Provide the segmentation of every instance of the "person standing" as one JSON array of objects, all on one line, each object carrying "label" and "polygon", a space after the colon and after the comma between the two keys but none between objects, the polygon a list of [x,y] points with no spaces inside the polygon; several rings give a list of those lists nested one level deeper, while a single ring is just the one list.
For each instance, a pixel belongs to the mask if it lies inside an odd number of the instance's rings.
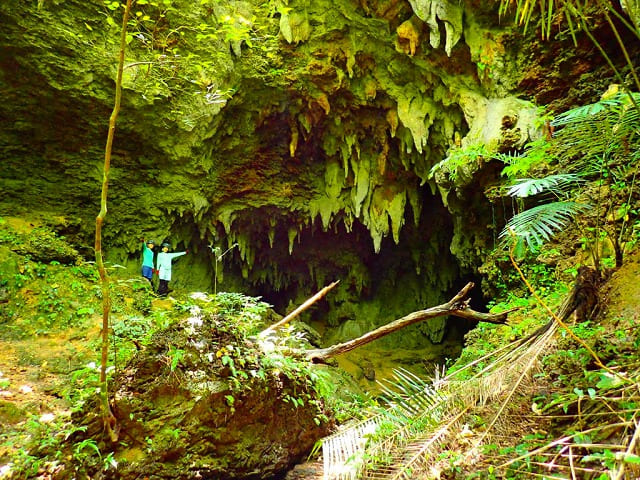
[{"label": "person standing", "polygon": [[145,242],[143,238],[142,243],[142,276],[145,278],[151,283],[154,270],[154,253],[153,251],[155,244],[153,240],[148,240]]},{"label": "person standing", "polygon": [[171,276],[172,262],[174,258],[187,254],[188,250],[180,252],[169,253],[170,243],[164,242],[161,246],[161,251],[157,257],[157,267],[159,282],[157,293],[161,296],[166,296],[169,291],[168,287]]}]

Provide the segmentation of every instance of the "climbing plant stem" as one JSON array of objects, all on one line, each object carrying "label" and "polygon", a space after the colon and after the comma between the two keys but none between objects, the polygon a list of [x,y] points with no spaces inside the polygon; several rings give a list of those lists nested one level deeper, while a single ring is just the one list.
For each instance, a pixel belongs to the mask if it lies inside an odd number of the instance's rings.
[{"label": "climbing plant stem", "polygon": [[115,88],[115,96],[114,107],[109,120],[109,126],[105,150],[100,208],[100,212],[96,218],[95,247],[96,263],[100,277],[103,307],[102,340],[100,376],[99,382],[100,392],[100,399],[103,423],[105,431],[113,442],[117,441],[116,419],[110,409],[106,371],[108,362],[109,318],[111,304],[109,278],[104,265],[102,249],[102,226],[107,213],[107,202],[108,182],[112,148],[115,130],[116,120],[120,109],[123,71],[126,42],[127,27],[132,0],[127,0],[124,10],[120,40],[119,58]]}]

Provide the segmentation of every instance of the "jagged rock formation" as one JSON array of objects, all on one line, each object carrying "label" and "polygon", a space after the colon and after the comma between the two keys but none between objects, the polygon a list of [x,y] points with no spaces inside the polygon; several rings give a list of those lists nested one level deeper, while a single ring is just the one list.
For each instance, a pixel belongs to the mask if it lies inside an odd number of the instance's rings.
[{"label": "jagged rock formation", "polygon": [[[213,270],[224,271],[224,288],[241,288],[264,296],[281,310],[329,281],[340,279],[342,284],[319,315],[332,326],[354,317],[366,318],[364,329],[421,307],[438,303],[462,276],[473,275],[479,254],[491,244],[490,213],[483,205],[482,186],[496,178],[496,165],[478,164],[470,176],[438,190],[428,172],[452,147],[486,143],[496,148],[520,146],[535,134],[535,105],[519,97],[525,87],[539,96],[546,90],[531,80],[555,65],[539,66],[520,50],[522,39],[499,20],[493,4],[447,0],[251,1],[147,1],[138,3],[131,23],[123,106],[116,135],[110,192],[110,208],[104,233],[110,259],[120,262],[135,256],[141,234],[190,246],[198,255],[177,267],[176,283],[209,288]],[[0,211],[38,210],[61,218],[58,229],[88,248],[97,206],[106,123],[111,104],[119,11],[116,3],[43,0],[29,3],[9,1],[0,6],[0,80],[3,94],[0,115],[7,120],[2,132]],[[434,324],[422,333],[435,342],[443,338],[444,324]],[[212,254],[209,244],[232,249],[218,262]],[[569,73],[566,83],[582,72]]]}]

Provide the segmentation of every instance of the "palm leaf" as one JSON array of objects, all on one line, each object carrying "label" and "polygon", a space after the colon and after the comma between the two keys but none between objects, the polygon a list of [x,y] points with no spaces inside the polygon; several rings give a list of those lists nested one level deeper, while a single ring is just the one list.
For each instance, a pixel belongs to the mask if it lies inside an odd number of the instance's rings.
[{"label": "palm leaf", "polygon": [[426,410],[434,407],[441,399],[441,395],[433,385],[433,381],[422,379],[408,370],[402,369],[393,369],[393,378],[384,380],[378,383],[382,390],[381,400],[388,405],[390,410],[399,410],[409,417],[417,415],[422,413]]},{"label": "palm leaf", "polygon": [[578,174],[557,174],[538,179],[519,179],[517,183],[509,188],[507,194],[513,197],[524,198],[538,194],[546,191],[550,191],[557,195],[564,194],[568,188],[578,185],[584,181]]},{"label": "palm leaf", "polygon": [[[547,350],[556,328],[555,323],[543,333],[514,342],[486,355],[439,381],[433,382],[442,389],[439,393],[441,399],[437,415],[433,417],[433,410],[429,410],[413,418],[413,422],[430,417],[437,421],[419,431],[411,430],[403,426],[387,437],[386,441],[376,444],[374,448],[368,451],[372,459],[363,466],[362,478],[374,478],[380,480],[408,480],[418,478],[432,478],[429,474],[430,470],[438,461],[438,454],[450,448],[451,442],[456,440],[466,413],[478,403],[483,404],[501,397],[506,391],[510,395],[502,404],[491,424],[496,425],[501,418],[504,407],[515,391],[521,388],[525,379],[529,378],[541,353]],[[396,383],[402,383],[403,387],[395,390],[402,396],[400,392],[407,389],[407,385],[434,385],[426,381],[422,381],[404,370],[400,375],[395,371]],[[462,376],[463,380],[456,377],[467,368],[474,368],[491,358],[495,358],[478,372],[467,378],[467,372]]]},{"label": "palm leaf", "polygon": [[631,104],[629,96],[632,96],[634,101],[640,102],[640,93],[618,93],[612,97],[603,99],[595,103],[574,108],[556,116],[550,124],[555,127],[568,125],[576,123],[581,123],[598,114],[616,116],[619,122],[622,113],[634,111],[637,117],[638,111],[634,108],[628,108]]},{"label": "palm leaf", "polygon": [[568,120],[561,129],[556,132],[553,153],[558,158],[564,158],[572,169],[583,171],[586,176],[600,172],[608,165],[626,161],[629,153],[640,149],[640,112],[630,104],[627,100],[598,113]]},{"label": "palm leaf", "polygon": [[568,125],[574,123],[580,123],[585,121],[589,117],[604,112],[610,111],[611,107],[619,106],[619,101],[613,99],[602,100],[593,104],[580,106],[562,113],[555,117],[551,123],[553,127]]},{"label": "palm leaf", "polygon": [[[438,392],[431,379],[423,379],[404,369],[394,369],[392,379],[379,383],[384,391],[383,399],[389,406],[377,414],[367,419],[348,426],[337,433],[324,439],[322,445],[324,469],[324,478],[334,480],[354,480],[365,466],[365,453],[380,459],[384,455],[377,455],[405,443],[424,427],[432,415],[437,415],[439,405],[445,403],[445,397]],[[375,432],[384,427],[392,431],[381,438]]]},{"label": "palm leaf", "polygon": [[501,233],[500,238],[508,240],[512,233],[518,237],[523,238],[530,248],[537,247],[550,239],[556,232],[561,230],[566,227],[571,220],[579,213],[584,212],[588,207],[587,205],[574,202],[554,202],[537,206],[518,214],[511,218]]}]

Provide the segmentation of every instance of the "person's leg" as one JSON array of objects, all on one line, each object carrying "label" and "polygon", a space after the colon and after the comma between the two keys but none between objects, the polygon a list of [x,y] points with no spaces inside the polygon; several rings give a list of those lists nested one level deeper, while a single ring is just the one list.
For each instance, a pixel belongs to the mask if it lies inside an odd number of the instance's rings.
[{"label": "person's leg", "polygon": [[168,292],[168,282],[169,281],[160,279],[159,282],[158,290],[157,291],[158,295],[165,296]]},{"label": "person's leg", "polygon": [[148,280],[151,284],[153,273],[153,271],[152,267],[146,266],[142,266],[142,276]]}]

